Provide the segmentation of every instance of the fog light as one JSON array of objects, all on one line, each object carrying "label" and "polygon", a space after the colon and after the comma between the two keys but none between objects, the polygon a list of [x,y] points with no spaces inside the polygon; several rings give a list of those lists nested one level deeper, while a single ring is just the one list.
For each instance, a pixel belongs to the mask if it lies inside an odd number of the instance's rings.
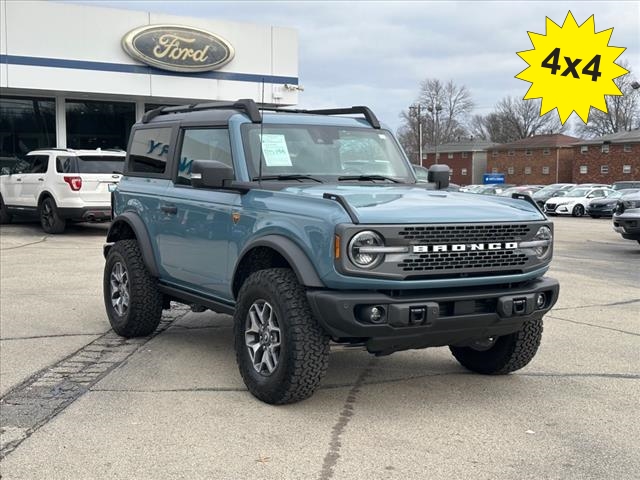
[{"label": "fog light", "polygon": [[545,293],[541,293],[538,293],[536,300],[536,306],[538,309],[542,309],[546,305],[547,301]]},{"label": "fog light", "polygon": [[358,318],[362,321],[370,323],[379,324],[386,322],[386,312],[383,306],[378,305],[376,306],[369,306],[361,307],[356,310],[356,314]]}]

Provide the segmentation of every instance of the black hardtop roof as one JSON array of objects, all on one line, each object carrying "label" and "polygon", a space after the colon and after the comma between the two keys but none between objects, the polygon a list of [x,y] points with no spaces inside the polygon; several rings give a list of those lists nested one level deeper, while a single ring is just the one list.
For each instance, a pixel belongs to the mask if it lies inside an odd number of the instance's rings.
[{"label": "black hardtop roof", "polygon": [[380,124],[374,113],[367,106],[356,106],[344,108],[311,110],[295,109],[282,109],[274,107],[260,107],[251,99],[243,99],[236,102],[214,102],[194,104],[179,106],[163,106],[147,112],[142,116],[141,124],[160,122],[173,122],[182,120],[199,121],[227,121],[233,114],[244,113],[254,123],[262,123],[262,111],[287,114],[341,115],[346,114],[361,114],[373,128],[380,129]]}]

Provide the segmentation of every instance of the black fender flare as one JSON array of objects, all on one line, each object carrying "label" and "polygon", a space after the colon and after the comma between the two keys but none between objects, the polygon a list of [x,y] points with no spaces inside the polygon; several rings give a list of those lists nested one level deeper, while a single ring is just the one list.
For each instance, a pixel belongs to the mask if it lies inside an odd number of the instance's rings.
[{"label": "black fender flare", "polygon": [[235,280],[238,270],[238,268],[245,256],[249,251],[257,247],[269,247],[277,252],[289,263],[301,284],[307,287],[318,288],[324,288],[325,286],[318,275],[314,266],[302,249],[293,241],[281,235],[266,235],[255,240],[245,245],[238,257],[231,281]]},{"label": "black fender flare", "polygon": [[[155,277],[159,277],[159,272],[153,251],[149,233],[143,221],[137,213],[129,211],[117,216],[113,221],[107,234],[107,242],[112,243],[123,238],[119,235],[119,231],[123,223],[127,225],[133,232],[137,241],[139,247],[142,254],[143,260],[150,274]],[[105,245],[104,253],[106,258],[110,245]]]}]

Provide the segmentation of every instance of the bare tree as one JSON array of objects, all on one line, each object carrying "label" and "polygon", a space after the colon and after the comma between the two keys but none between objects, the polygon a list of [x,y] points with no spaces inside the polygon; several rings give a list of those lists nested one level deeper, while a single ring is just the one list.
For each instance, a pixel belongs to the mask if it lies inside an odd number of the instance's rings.
[{"label": "bare tree", "polygon": [[418,119],[417,109],[411,107],[400,113],[403,123],[398,132],[399,140],[412,160],[418,158],[419,147],[419,125],[422,124],[423,140],[423,147],[438,145],[455,141],[467,134],[465,126],[466,118],[473,109],[473,104],[469,90],[464,86],[459,86],[451,80],[445,83],[437,79],[426,79],[421,83],[419,96],[413,107],[420,105],[420,114]]},{"label": "bare tree", "polygon": [[[623,95],[619,96],[605,96],[608,113],[605,113],[595,108],[591,108],[587,125],[580,121],[576,124],[576,129],[579,134],[584,137],[594,137],[631,130],[640,127],[640,90],[632,89],[631,84],[636,80],[630,73],[617,78],[613,80]],[[628,62],[622,61],[618,64],[629,71],[630,67]]]},{"label": "bare tree", "polygon": [[547,133],[559,133],[565,130],[560,121],[557,113],[553,111],[540,117],[540,100],[527,100],[511,97],[504,97],[496,106],[493,112],[485,116],[476,115],[471,121],[470,130],[475,136],[499,143],[507,143],[531,136]]}]

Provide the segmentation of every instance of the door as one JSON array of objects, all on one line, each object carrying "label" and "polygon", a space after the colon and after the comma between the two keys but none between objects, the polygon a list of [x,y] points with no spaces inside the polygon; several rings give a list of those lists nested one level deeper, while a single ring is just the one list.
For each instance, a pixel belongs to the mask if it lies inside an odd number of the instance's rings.
[{"label": "door", "polygon": [[227,258],[229,242],[233,226],[232,215],[232,205],[239,201],[239,193],[233,192],[191,187],[190,175],[192,162],[197,159],[216,160],[232,166],[231,151],[227,128],[189,128],[183,130],[180,136],[182,140],[178,150],[179,160],[174,168],[174,177],[160,206],[161,220],[157,222],[158,231],[156,239],[158,247],[161,269],[166,273],[168,281],[222,300],[231,300],[230,290],[227,279]]},{"label": "door", "polygon": [[22,189],[20,195],[20,201],[22,206],[36,208],[39,196],[44,188],[45,182],[45,177],[47,173],[49,164],[49,155],[29,155],[30,166],[23,176],[22,183]]}]

